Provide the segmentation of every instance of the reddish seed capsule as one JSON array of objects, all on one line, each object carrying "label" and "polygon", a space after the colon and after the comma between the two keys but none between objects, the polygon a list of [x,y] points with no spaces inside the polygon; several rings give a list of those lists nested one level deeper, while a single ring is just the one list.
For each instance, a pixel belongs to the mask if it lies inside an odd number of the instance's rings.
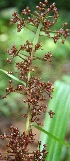
[{"label": "reddish seed capsule", "polygon": [[64,43],[64,41],[66,40],[62,40],[63,45]]},{"label": "reddish seed capsule", "polygon": [[9,83],[12,84],[12,80],[9,80]]},{"label": "reddish seed capsule", "polygon": [[6,92],[9,92],[9,88],[6,88]]},{"label": "reddish seed capsule", "polygon": [[23,100],[24,103],[26,103],[26,100]]},{"label": "reddish seed capsule", "polygon": [[13,72],[11,71],[9,71],[8,74],[13,74]]},{"label": "reddish seed capsule", "polygon": [[9,60],[9,58],[7,58],[6,61],[7,63]]},{"label": "reddish seed capsule", "polygon": [[2,97],[3,99],[7,97],[7,95],[5,95]]},{"label": "reddish seed capsule", "polygon": [[33,72],[36,70],[32,69],[32,73]]},{"label": "reddish seed capsule", "polygon": [[47,4],[48,2],[48,0],[45,0],[44,3]]}]

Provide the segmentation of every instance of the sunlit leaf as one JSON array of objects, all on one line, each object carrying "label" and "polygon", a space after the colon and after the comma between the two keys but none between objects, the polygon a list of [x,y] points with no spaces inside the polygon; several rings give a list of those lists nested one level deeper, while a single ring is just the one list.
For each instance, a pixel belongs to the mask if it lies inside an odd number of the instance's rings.
[{"label": "sunlit leaf", "polygon": [[[51,119],[48,114],[49,113],[46,113],[45,122],[44,120],[44,125],[43,129],[47,131],[56,137],[63,141],[65,137],[67,124],[68,123],[68,119],[70,108],[70,85],[69,85],[65,83],[60,81],[56,81],[54,85],[54,88],[55,90],[53,94],[53,99],[51,99],[49,103],[48,110],[50,110],[50,109],[55,112],[55,114],[53,118]],[[47,157],[46,161],[60,161],[62,148],[62,144],[61,144],[53,139],[49,137],[49,136],[44,133],[42,133],[41,136],[41,151],[43,147],[43,144],[47,144],[47,148],[49,152]]]}]

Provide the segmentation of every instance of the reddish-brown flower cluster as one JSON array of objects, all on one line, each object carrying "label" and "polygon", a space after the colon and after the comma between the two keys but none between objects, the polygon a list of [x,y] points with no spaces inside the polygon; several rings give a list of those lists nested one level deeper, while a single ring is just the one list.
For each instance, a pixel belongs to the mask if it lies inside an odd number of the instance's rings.
[{"label": "reddish-brown flower cluster", "polygon": [[54,41],[55,44],[60,38],[61,36],[62,38],[62,42],[63,44],[65,40],[63,40],[67,38],[68,35],[69,37],[69,29],[64,29],[62,28],[57,32],[56,36],[53,37]]},{"label": "reddish-brown flower cluster", "polygon": [[[31,9],[30,11],[29,7],[26,7],[26,9],[22,10],[22,15],[31,15],[29,16],[28,17],[26,21],[25,18],[20,18],[18,14],[16,13],[18,12],[14,12],[13,15],[13,17],[15,18],[11,19],[11,23],[15,23],[18,22],[17,27],[19,32],[25,25],[25,23],[31,23],[36,26],[38,26],[41,20],[43,24],[42,29],[46,29],[45,30],[50,28],[50,27],[54,25],[55,21],[56,22],[59,15],[58,14],[57,8],[55,7],[55,3],[51,4],[48,9],[48,1],[46,0],[43,2],[45,3],[39,2],[39,6],[36,6],[36,9],[39,11],[35,11],[34,14],[31,14]],[[55,14],[52,16],[50,16],[51,11],[52,12]],[[53,20],[48,20],[48,18],[51,18]],[[48,16],[49,14],[49,17]]]},{"label": "reddish-brown flower cluster", "polygon": [[53,118],[53,116],[55,113],[51,110],[48,112],[50,116],[50,118]]},{"label": "reddish-brown flower cluster", "polygon": [[[48,0],[45,0],[44,3],[40,2],[39,1],[39,6],[36,6],[36,9],[39,11],[35,11],[34,14],[31,14],[31,9],[30,11],[29,7],[26,7],[26,9],[22,10],[22,14],[23,16],[26,15],[31,15],[27,17],[27,21],[25,18],[20,18],[18,14],[16,13],[18,12],[14,12],[13,17],[15,18],[11,19],[11,23],[17,23],[17,26],[18,32],[21,31],[21,30],[25,25],[27,28],[26,23],[29,23],[37,27],[38,27],[39,23],[41,22],[42,24],[41,31],[44,31],[46,35],[46,36],[53,38],[55,44],[59,39],[62,39],[62,42],[63,44],[67,36],[69,36],[70,29],[69,31],[69,29],[65,29],[65,28],[67,24],[66,21],[63,25],[62,28],[58,31],[54,30],[56,31],[51,30],[50,28],[56,23],[59,16],[57,9],[55,5],[55,3],[54,3],[48,7]],[[51,33],[54,33],[54,35],[55,36],[51,37]]]},{"label": "reddish-brown flower cluster", "polygon": [[3,139],[4,141],[4,139],[8,140],[8,142],[7,146],[8,150],[7,151],[8,155],[4,157],[0,154],[0,160],[3,161],[1,160],[14,161],[38,161],[36,160],[40,161],[44,161],[45,158],[48,152],[46,150],[46,145],[43,146],[43,150],[41,152],[40,149],[41,142],[38,142],[39,149],[35,151],[31,152],[30,151],[28,148],[28,145],[31,144],[33,145],[34,141],[34,134],[32,133],[32,129],[29,133],[29,135],[27,135],[24,131],[21,135],[20,133],[18,129],[19,128],[16,128],[12,126],[11,128],[10,126],[10,132],[9,130],[10,134],[9,135],[5,134],[0,136],[2,140]]},{"label": "reddish-brown flower cluster", "polygon": [[[41,49],[42,46],[41,45],[39,41],[35,46],[34,54],[32,58],[32,51],[33,43],[28,41],[27,39],[26,44],[21,45],[18,51],[18,49],[17,49],[15,45],[14,44],[10,50],[7,50],[7,52],[10,56],[12,58],[7,58],[6,61],[7,62],[11,63],[13,58],[17,56],[18,57],[23,61],[16,62],[17,72],[20,79],[26,82],[28,79],[28,75],[29,71],[33,72],[35,71],[35,67],[37,66],[33,66],[33,60],[34,62],[37,58],[38,59],[42,61],[48,61],[46,60],[51,61],[51,56],[52,58],[51,52],[49,52],[42,57],[35,56],[36,51],[40,49]],[[13,73],[9,71],[8,73],[11,74]],[[26,50],[26,55],[25,53]],[[23,53],[20,53],[21,52]]]},{"label": "reddish-brown flower cluster", "polygon": [[37,122],[35,123],[39,124],[39,118],[38,116],[45,112],[47,107],[44,102],[46,101],[47,93],[48,95],[51,99],[51,94],[53,91],[52,83],[48,82],[49,83],[41,82],[39,78],[37,78],[31,77],[31,78],[28,83],[28,89],[25,90],[28,91],[27,98],[27,99],[22,101],[27,102],[28,102],[28,104],[32,107],[31,110],[31,122]]},{"label": "reddish-brown flower cluster", "polygon": [[[47,107],[47,105],[45,105],[44,101],[45,103],[47,95],[51,98],[52,98],[51,94],[53,91],[52,83],[48,82],[49,83],[45,83],[44,80],[42,83],[40,79],[32,76],[28,82],[27,81],[28,87],[26,87],[20,84],[21,85],[16,85],[18,86],[14,89],[11,79],[9,82],[10,86],[9,84],[9,87],[6,88],[6,95],[3,96],[3,98],[6,98],[8,94],[12,93],[10,92],[15,92],[19,93],[23,95],[23,94],[26,95],[26,100],[23,100],[24,103],[28,103],[29,106],[31,106],[31,122],[37,122],[35,123],[39,124],[39,118],[38,116],[45,112]],[[24,116],[25,118],[25,115]],[[27,118],[27,115],[26,116]]]},{"label": "reddish-brown flower cluster", "polygon": [[[53,90],[52,83],[48,82],[46,83],[39,78],[35,77],[34,74],[33,74],[37,66],[34,65],[34,61],[37,59],[45,62],[47,60],[51,61],[51,52],[46,53],[45,52],[43,57],[41,56],[39,57],[36,52],[37,50],[42,49],[42,44],[38,41],[34,43],[27,40],[26,43],[21,45],[18,51],[16,45],[13,45],[11,49],[6,51],[7,52],[11,58],[7,58],[6,62],[7,62],[11,63],[13,58],[16,57],[20,57],[19,62],[16,61],[15,65],[16,69],[16,76],[18,77],[20,84],[15,87],[13,85],[12,80],[9,80],[9,87],[6,88],[6,94],[2,98],[6,98],[8,94],[12,93],[10,92],[15,92],[26,96],[25,100],[21,100],[27,105],[27,113],[22,115],[24,116],[22,117],[27,118],[26,127],[26,131],[21,134],[20,133],[18,129],[13,127],[10,128],[10,134],[8,135],[5,134],[0,137],[3,139],[8,139],[8,143],[7,146],[9,149],[6,156],[4,158],[0,153],[0,160],[15,161],[44,161],[48,152],[46,152],[46,148],[45,144],[42,151],[40,151],[40,141],[38,144],[39,147],[38,150],[31,152],[29,151],[28,146],[29,144],[33,144],[34,142],[34,136],[31,129],[33,121],[39,125],[40,124],[39,115],[40,115],[45,112],[47,107],[46,103],[47,97],[52,98],[51,93],[52,95]],[[58,14],[57,8],[55,7],[55,3],[54,3],[48,7],[48,1],[44,0],[44,3],[40,2],[39,1],[39,6],[36,6],[37,11],[34,12],[34,14],[31,14],[31,10],[27,7],[23,10],[22,11],[23,18],[20,18],[16,11],[13,14],[13,18],[10,23],[17,23],[17,27],[18,31],[22,31],[21,30],[24,26],[28,27],[26,25],[27,23],[37,28],[40,23],[41,25],[40,31],[43,31],[50,39],[50,37],[54,38],[53,39],[55,44],[60,38],[62,39],[62,43],[64,43],[64,39],[69,35],[69,30],[65,28],[67,24],[65,22],[62,27],[59,31],[52,31],[50,28],[55,24],[57,20],[59,15]],[[51,119],[55,113],[51,110],[48,112]],[[14,72],[8,71],[8,74],[14,74]],[[52,32],[55,35],[52,37],[51,35]],[[39,31],[39,34],[38,39],[41,33]]]},{"label": "reddish-brown flower cluster", "polygon": [[[35,55],[36,50],[37,50],[42,47],[39,41],[35,46],[34,56],[32,57],[31,55],[33,43],[28,41],[26,41],[26,44],[22,45],[21,46],[19,50],[18,51],[15,45],[9,50],[7,50],[7,51],[11,58],[6,60],[7,62],[11,63],[12,59],[17,56],[21,58],[23,60],[20,62],[16,62],[17,71],[18,73],[18,77],[26,83],[26,87],[22,84],[17,85],[15,89],[15,87],[13,87],[13,83],[12,80],[9,80],[9,87],[6,88],[6,94],[2,97],[5,98],[6,98],[8,94],[9,94],[12,92],[16,92],[23,95],[26,95],[26,100],[22,100],[23,102],[27,104],[28,111],[30,107],[30,111],[31,115],[30,121],[30,125],[31,124],[35,121],[38,125],[42,124],[40,122],[39,114],[40,115],[45,112],[47,107],[46,103],[46,99],[47,95],[51,98],[52,98],[51,94],[53,91],[52,83],[48,82],[46,84],[43,80],[43,83],[40,78],[35,78],[37,77],[31,76],[29,80],[28,77],[28,73],[32,71],[33,73],[34,71],[34,67],[32,63],[34,61],[37,59],[42,60],[40,61],[45,61],[49,60],[50,61],[52,54],[51,56],[51,52],[49,52],[46,54],[41,58]],[[41,153],[40,150],[39,150],[29,153],[27,149],[29,142],[31,145],[34,141],[32,137],[33,137],[32,131],[30,129],[29,131],[29,135],[27,135],[25,131],[21,136],[17,128],[10,127],[12,128],[10,129],[12,133],[9,135],[3,134],[5,135],[0,138],[9,139],[8,145],[6,146],[12,150],[7,151],[8,155],[4,158],[4,160],[18,161],[16,160],[23,161],[21,160],[28,161],[34,161],[32,160],[44,161],[45,158],[47,153],[46,150],[46,148],[45,145]],[[27,114],[23,114],[23,117],[26,118],[28,117],[28,112],[27,110]],[[26,51],[27,53],[27,55],[20,53],[20,51]],[[12,74],[11,70],[7,73]],[[1,155],[1,161],[3,158]],[[51,118],[51,115],[50,116]],[[25,159],[26,158],[28,159]]]},{"label": "reddish-brown flower cluster", "polygon": [[27,15],[31,13],[31,9],[30,11],[29,7],[26,7],[26,9],[22,10],[22,13],[23,15]]}]

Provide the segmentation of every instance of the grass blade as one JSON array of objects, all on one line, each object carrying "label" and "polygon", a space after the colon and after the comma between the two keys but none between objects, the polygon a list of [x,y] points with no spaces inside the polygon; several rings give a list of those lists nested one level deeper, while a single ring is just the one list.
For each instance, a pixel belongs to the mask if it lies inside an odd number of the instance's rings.
[{"label": "grass blade", "polygon": [[[43,129],[47,131],[56,137],[63,141],[65,137],[67,124],[68,120],[69,113],[70,109],[70,85],[64,83],[59,81],[56,81],[54,87],[55,90],[53,94],[53,98],[54,99],[50,100],[48,110],[52,109],[55,113],[53,120],[52,118],[51,120],[46,112],[45,122],[44,120],[44,125]],[[61,157],[62,144],[61,144],[58,142],[57,142],[44,133],[42,133],[41,136],[41,143],[42,141],[41,149],[42,151],[43,145],[43,144],[47,144],[48,146],[48,150],[49,152],[46,160],[49,161],[59,161]]]},{"label": "grass blade", "polygon": [[58,142],[70,148],[70,144],[67,143],[61,140],[53,135],[47,131],[38,126],[34,124],[31,126],[33,126],[42,132],[46,134],[53,139]]},{"label": "grass blade", "polygon": [[2,69],[0,69],[0,71],[1,71],[8,76],[13,79],[23,84],[24,84],[25,87],[26,85],[27,84],[23,81],[22,81],[16,77],[11,74],[8,74],[8,72]]}]

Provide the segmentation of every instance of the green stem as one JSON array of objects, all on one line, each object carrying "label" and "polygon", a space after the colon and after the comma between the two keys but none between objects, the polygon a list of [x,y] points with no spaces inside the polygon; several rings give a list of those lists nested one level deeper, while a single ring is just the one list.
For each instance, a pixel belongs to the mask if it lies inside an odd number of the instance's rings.
[{"label": "green stem", "polygon": [[26,123],[26,131],[28,135],[31,129],[31,111],[29,103],[28,105],[28,115]]},{"label": "green stem", "polygon": [[33,45],[31,55],[31,59],[33,59],[33,57],[35,50],[35,46],[38,42],[40,33],[40,31],[42,27],[42,24],[41,21],[38,27],[33,41]]},{"label": "green stem", "polygon": [[[42,26],[42,24],[41,21],[37,29],[36,33],[34,37],[32,50],[31,55],[31,60],[33,60],[33,58],[35,51],[35,46],[38,42],[41,28]],[[26,131],[28,135],[29,133],[29,132],[31,129],[31,108],[28,102],[28,115],[26,123]],[[31,72],[29,70],[28,76],[28,80],[30,80],[31,74]]]}]

